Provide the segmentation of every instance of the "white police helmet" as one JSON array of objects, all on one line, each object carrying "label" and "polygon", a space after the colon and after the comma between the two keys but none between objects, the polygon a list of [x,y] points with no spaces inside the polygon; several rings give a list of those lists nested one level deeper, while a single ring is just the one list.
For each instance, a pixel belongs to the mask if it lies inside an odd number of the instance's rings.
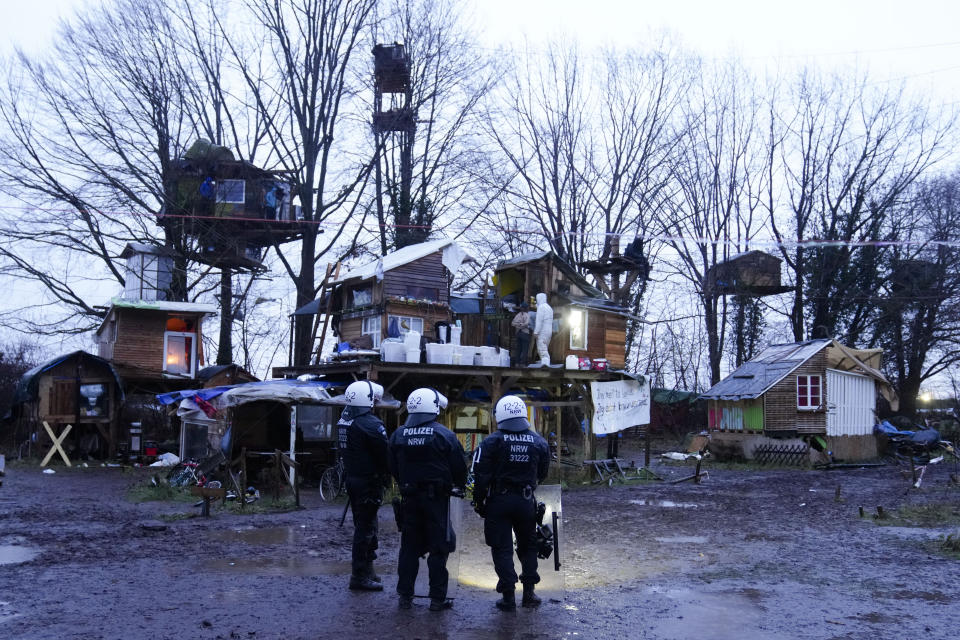
[{"label": "white police helmet", "polygon": [[383,386],[366,380],[356,381],[347,386],[344,394],[348,406],[372,408],[377,400],[381,400],[384,392]]},{"label": "white police helmet", "polygon": [[439,415],[440,411],[448,406],[448,401],[445,396],[434,389],[430,388],[420,388],[412,392],[407,400],[407,412],[412,416],[418,414],[425,414],[430,417]]},{"label": "white police helmet", "polygon": [[527,418],[527,408],[523,400],[516,396],[508,395],[503,397],[497,402],[495,410],[495,417],[498,428],[506,431],[517,432],[521,432],[531,428]]}]

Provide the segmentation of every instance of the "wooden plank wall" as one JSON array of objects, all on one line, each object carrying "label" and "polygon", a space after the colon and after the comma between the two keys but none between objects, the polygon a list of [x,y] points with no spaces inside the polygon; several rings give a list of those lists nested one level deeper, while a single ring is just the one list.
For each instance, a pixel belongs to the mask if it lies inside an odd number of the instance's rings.
[{"label": "wooden plank wall", "polygon": [[442,252],[436,252],[417,260],[384,273],[383,288],[384,299],[388,296],[408,297],[407,286],[429,287],[437,289],[438,301],[442,303],[449,303],[447,272],[442,263]]},{"label": "wooden plank wall", "polygon": [[592,359],[606,358],[611,368],[622,368],[625,363],[625,346],[626,325],[623,317],[593,309],[588,309],[588,323],[587,350],[570,349],[570,331],[566,321],[566,307],[555,308],[555,319],[560,319],[560,330],[553,336],[550,347],[551,358],[552,362],[564,362],[567,355],[573,355]]},{"label": "wooden plank wall", "polygon": [[167,312],[145,310],[117,309],[117,340],[113,348],[114,362],[153,371],[161,372],[163,367],[164,347],[164,335],[166,327]]},{"label": "wooden plank wall", "polygon": [[[769,390],[764,397],[765,431],[795,430],[799,433],[820,434],[826,433],[826,420],[825,401],[827,392],[826,385],[826,371],[827,365],[826,350],[823,349]],[[796,375],[820,374],[821,375],[823,380],[823,408],[812,411],[798,411],[796,405]]]}]

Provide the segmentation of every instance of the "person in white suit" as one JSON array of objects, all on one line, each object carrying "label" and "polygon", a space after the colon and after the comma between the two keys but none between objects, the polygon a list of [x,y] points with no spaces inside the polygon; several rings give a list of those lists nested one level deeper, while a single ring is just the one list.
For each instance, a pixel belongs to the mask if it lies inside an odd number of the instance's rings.
[{"label": "person in white suit", "polygon": [[547,295],[544,293],[537,293],[536,298],[537,306],[534,333],[541,364],[547,367],[550,363],[550,358],[548,349],[553,329],[553,311],[551,306],[547,302]]}]

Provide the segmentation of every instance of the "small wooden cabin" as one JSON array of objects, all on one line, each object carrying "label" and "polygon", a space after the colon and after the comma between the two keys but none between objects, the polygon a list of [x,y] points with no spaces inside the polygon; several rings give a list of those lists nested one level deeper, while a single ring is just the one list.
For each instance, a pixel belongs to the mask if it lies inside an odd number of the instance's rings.
[{"label": "small wooden cabin", "polygon": [[102,323],[95,334],[99,357],[111,362],[125,380],[194,379],[205,361],[203,349],[201,325],[204,317],[217,312],[216,305],[184,302],[129,300],[114,298]]},{"label": "small wooden cabin", "polygon": [[713,292],[718,295],[734,295],[761,296],[777,294],[792,290],[792,287],[781,285],[781,258],[756,250],[732,256],[707,270],[704,285],[705,290]]},{"label": "small wooden cabin", "polygon": [[625,367],[626,347],[626,323],[629,315],[625,309],[615,304],[552,251],[526,254],[500,262],[496,268],[495,279],[496,294],[503,310],[498,326],[500,346],[508,347],[513,338],[510,322],[519,304],[526,300],[534,311],[536,293],[545,292],[554,311],[554,334],[549,348],[552,362],[562,364],[568,355],[608,360],[610,367],[619,369]]},{"label": "small wooden cabin", "polygon": [[70,456],[91,456],[102,460],[116,453],[120,435],[119,421],[120,409],[124,396],[120,378],[110,362],[83,351],[76,351],[53,359],[28,371],[21,377],[14,400],[13,414],[16,418],[16,441],[36,440],[41,448],[36,453],[43,455],[52,443],[43,426],[45,420],[58,436],[67,424],[73,426],[65,442],[65,449]]},{"label": "small wooden cabin", "polygon": [[440,239],[405,247],[346,273],[337,279],[333,291],[333,328],[339,340],[377,349],[384,338],[417,330],[421,336],[435,336],[435,325],[440,322],[450,323],[452,316],[450,305],[450,284],[463,261],[472,259],[455,241]]},{"label": "small wooden cabin", "polygon": [[772,345],[700,396],[707,401],[707,426],[713,432],[762,435],[780,439],[825,435],[837,457],[854,460],[875,457],[877,452],[873,429],[876,422],[877,393],[881,394],[896,405],[896,397],[888,381],[869,361],[879,364],[876,350],[861,352],[845,347],[830,338],[796,343]]}]

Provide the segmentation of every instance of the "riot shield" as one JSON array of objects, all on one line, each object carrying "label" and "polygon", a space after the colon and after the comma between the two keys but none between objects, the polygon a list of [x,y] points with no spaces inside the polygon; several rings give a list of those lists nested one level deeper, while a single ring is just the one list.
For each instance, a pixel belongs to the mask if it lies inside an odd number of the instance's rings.
[{"label": "riot shield", "polygon": [[[452,599],[456,597],[461,559],[461,546],[463,542],[463,499],[450,496],[448,503],[448,540],[456,540],[456,549],[449,554],[447,562],[447,568],[449,576],[447,597]],[[428,597],[429,591],[429,572],[426,557],[420,557],[419,567],[415,584],[415,597]]]},{"label": "riot shield", "polygon": [[[546,485],[538,487],[535,493],[536,500],[545,506],[542,523],[548,525],[549,535],[545,529],[540,529],[541,535],[550,539],[550,554],[544,559],[546,548],[541,542],[538,558],[538,572],[541,579],[536,591],[545,599],[563,600],[564,578],[563,553],[564,549],[560,485]],[[498,580],[493,566],[490,548],[485,544],[483,520],[471,510],[464,517],[464,523],[458,535],[458,546],[460,550],[459,567],[460,583],[494,591]],[[514,556],[515,568],[520,571],[519,560]]]}]

